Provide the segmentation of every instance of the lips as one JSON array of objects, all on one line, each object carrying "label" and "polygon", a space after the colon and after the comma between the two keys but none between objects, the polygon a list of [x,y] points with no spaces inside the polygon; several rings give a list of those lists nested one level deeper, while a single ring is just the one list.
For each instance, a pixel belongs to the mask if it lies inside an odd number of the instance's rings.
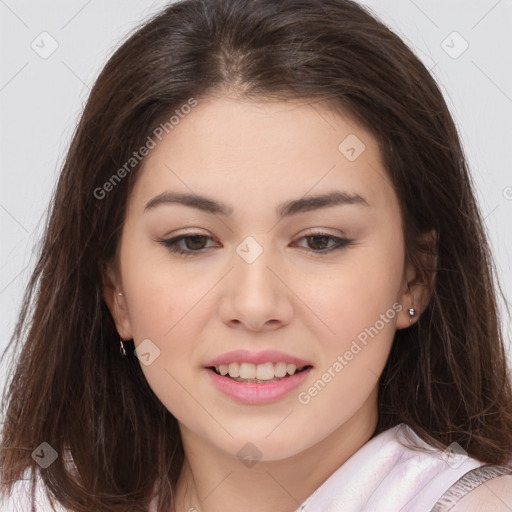
[{"label": "lips", "polygon": [[303,371],[281,378],[277,378],[266,381],[262,381],[255,379],[244,380],[229,378],[218,374],[210,368],[205,372],[209,380],[219,392],[238,403],[246,405],[258,405],[269,404],[290,397],[291,393],[307,379],[312,367],[308,366]]},{"label": "lips", "polygon": [[278,401],[284,398],[305,381],[313,368],[312,364],[308,361],[280,351],[272,350],[265,350],[257,352],[239,349],[222,354],[204,364],[209,381],[223,394],[238,403],[253,405],[260,405]]}]

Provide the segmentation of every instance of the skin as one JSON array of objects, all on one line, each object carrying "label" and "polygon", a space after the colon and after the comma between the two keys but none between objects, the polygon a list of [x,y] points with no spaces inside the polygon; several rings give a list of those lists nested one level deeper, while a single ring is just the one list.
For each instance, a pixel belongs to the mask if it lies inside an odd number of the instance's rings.
[{"label": "skin", "polygon": [[[427,304],[426,287],[419,284],[415,268],[405,262],[402,223],[398,200],[384,169],[378,145],[370,133],[348,117],[336,114],[320,102],[250,102],[221,95],[199,99],[198,104],[148,155],[129,198],[117,263],[107,272],[104,293],[122,339],[133,339],[136,346],[148,338],[161,352],[149,366],[140,365],[153,391],[179,422],[186,458],[177,493],[179,511],[193,507],[198,511],[211,512],[241,509],[245,511],[292,511],[353,454],[372,437],[377,421],[377,385],[397,329],[410,327],[409,307],[417,308],[415,322]],[[274,348],[309,361],[314,366],[303,385],[275,403],[262,405],[242,405],[221,394],[211,383],[203,364],[221,353],[241,348],[257,351]],[[308,389],[350,347],[353,340],[398,302],[403,307],[307,405],[298,402],[298,393]],[[336,190],[362,196],[368,204],[341,205],[301,213],[278,221],[276,207],[282,202]],[[202,194],[234,208],[231,217],[215,215],[177,204],[163,204],[145,211],[147,202],[166,191]],[[173,253],[159,241],[186,233],[187,229],[213,238],[179,243],[180,248],[199,251],[187,258]],[[235,250],[248,235],[254,238],[264,251],[253,263],[247,263]],[[365,144],[365,150],[352,162],[337,147],[351,133]],[[335,246],[336,240],[307,239],[304,234],[318,231],[353,241],[351,245],[329,253],[318,250]],[[237,452],[250,441],[261,451],[261,459],[250,468],[240,462]]]}]

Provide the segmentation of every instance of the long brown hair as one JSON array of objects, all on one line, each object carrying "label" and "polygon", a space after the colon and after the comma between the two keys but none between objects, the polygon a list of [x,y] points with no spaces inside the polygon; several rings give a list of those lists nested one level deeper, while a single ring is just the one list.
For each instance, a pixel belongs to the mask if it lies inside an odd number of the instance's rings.
[{"label": "long brown hair", "polygon": [[[465,159],[454,123],[434,79],[401,39],[355,2],[346,0],[186,0],[171,4],[134,33],[111,57],[94,85],[74,135],[52,201],[40,256],[29,284],[11,345],[18,349],[3,399],[5,421],[1,443],[2,490],[5,494],[28,468],[32,475],[39,470],[46,488],[65,506],[74,511],[109,511],[144,510],[158,481],[159,511],[172,510],[176,483],[185,459],[177,422],[150,389],[130,344],[123,360],[119,353],[119,338],[102,295],[102,265],[115,258],[128,195],[140,165],[125,166],[165,119],[187,102],[215,92],[253,100],[322,99],[359,121],[378,139],[386,168],[401,203],[407,258],[418,266],[431,291],[430,303],[416,324],[396,332],[389,359],[380,379],[378,433],[404,421],[428,442],[442,448],[456,441],[473,457],[489,463],[507,462],[512,453],[512,397],[497,306],[494,267]],[[50,466],[41,471],[30,453],[45,441],[60,455]],[[421,234],[433,231],[438,235],[436,248],[421,243]],[[438,254],[436,267],[421,266],[424,251]],[[108,181],[124,166],[123,180]]]}]

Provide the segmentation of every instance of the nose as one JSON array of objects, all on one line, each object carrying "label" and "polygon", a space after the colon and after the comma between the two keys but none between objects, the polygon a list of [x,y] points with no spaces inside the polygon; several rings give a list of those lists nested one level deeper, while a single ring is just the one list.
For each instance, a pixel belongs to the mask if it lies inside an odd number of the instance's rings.
[{"label": "nose", "polygon": [[278,329],[290,323],[294,314],[293,301],[293,293],[288,282],[290,277],[269,250],[263,250],[259,256],[253,261],[234,255],[233,262],[234,267],[226,277],[222,286],[219,307],[219,313],[223,322],[232,328],[245,329],[252,331],[269,331]]}]

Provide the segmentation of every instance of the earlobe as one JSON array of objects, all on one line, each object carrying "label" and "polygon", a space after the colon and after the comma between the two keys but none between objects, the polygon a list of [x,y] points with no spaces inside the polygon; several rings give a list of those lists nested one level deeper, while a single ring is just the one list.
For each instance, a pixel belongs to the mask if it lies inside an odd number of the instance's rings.
[{"label": "earlobe", "polygon": [[121,291],[120,281],[115,270],[111,264],[104,264],[101,270],[102,278],[102,289],[103,297],[113,319],[120,337],[124,340],[133,339],[128,309],[125,295]]},{"label": "earlobe", "polygon": [[434,289],[437,264],[437,237],[435,231],[431,231],[418,238],[414,262],[408,261],[405,266],[403,287],[400,302],[403,308],[397,318],[396,329],[402,329],[409,327],[417,321],[428,305]]},{"label": "earlobe", "polygon": [[425,283],[420,283],[406,282],[407,288],[400,301],[402,308],[397,318],[396,327],[398,329],[403,329],[409,327],[418,320],[421,315],[428,305],[427,287]]}]

